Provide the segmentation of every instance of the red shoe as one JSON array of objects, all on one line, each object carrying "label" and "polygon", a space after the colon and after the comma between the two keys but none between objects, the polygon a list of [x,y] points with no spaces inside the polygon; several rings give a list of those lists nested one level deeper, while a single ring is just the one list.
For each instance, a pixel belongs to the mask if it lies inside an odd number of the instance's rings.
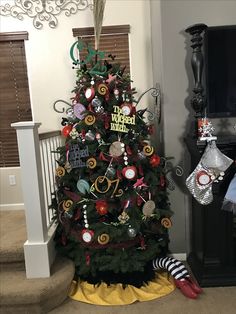
[{"label": "red shoe", "polygon": [[193,291],[198,294],[202,293],[203,291],[196,281],[194,280],[192,279],[194,278],[188,277],[184,278],[188,281]]},{"label": "red shoe", "polygon": [[174,279],[174,280],[176,287],[180,289],[184,296],[185,295],[187,297],[192,299],[196,299],[198,295],[192,288],[190,285],[189,281],[185,280],[187,279],[182,280],[178,280]]}]

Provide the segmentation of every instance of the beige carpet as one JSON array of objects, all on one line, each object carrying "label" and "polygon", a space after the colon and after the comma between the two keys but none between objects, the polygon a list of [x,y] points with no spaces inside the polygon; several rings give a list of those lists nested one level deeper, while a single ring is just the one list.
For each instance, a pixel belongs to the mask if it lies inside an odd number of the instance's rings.
[{"label": "beige carpet", "polygon": [[0,263],[15,262],[19,262],[24,260],[23,245],[27,238],[25,224],[25,220],[24,211],[20,210],[18,211],[0,211]]},{"label": "beige carpet", "polygon": [[204,291],[197,300],[188,299],[182,295],[178,289],[177,289],[169,295],[156,300],[145,302],[138,302],[127,306],[97,306],[75,301],[68,299],[59,307],[49,312],[51,314],[124,314],[236,314],[236,287],[221,287],[217,288],[204,288]]}]

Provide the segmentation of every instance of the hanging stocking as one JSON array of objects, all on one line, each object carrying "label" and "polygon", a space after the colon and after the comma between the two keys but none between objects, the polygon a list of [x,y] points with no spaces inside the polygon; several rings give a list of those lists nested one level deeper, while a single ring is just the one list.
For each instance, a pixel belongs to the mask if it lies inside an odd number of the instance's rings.
[{"label": "hanging stocking", "polygon": [[233,212],[234,215],[236,215],[236,173],[230,183],[227,191],[222,205],[222,209],[228,211]]},{"label": "hanging stocking", "polygon": [[224,173],[231,164],[233,160],[223,154],[217,147],[215,141],[210,141],[212,142],[208,142],[207,146],[204,152],[200,161],[195,169],[186,180],[186,185],[193,196],[200,204],[205,205],[209,204],[213,201],[212,186],[213,181],[218,182],[217,180],[222,180]]},{"label": "hanging stocking", "polygon": [[166,257],[162,258],[157,258],[153,260],[153,269],[164,269],[168,271],[174,278],[174,281],[177,288],[179,288],[184,295],[189,298],[196,299],[198,295],[202,292],[202,290],[196,282],[192,279],[183,263],[171,257]]}]

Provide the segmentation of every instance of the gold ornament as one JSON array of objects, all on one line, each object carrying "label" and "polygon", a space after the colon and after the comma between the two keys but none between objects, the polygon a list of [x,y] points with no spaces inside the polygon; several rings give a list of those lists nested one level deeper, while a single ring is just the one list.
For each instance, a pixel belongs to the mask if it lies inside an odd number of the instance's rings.
[{"label": "gold ornament", "polygon": [[97,163],[95,158],[89,158],[86,163],[88,168],[92,169],[96,167]]},{"label": "gold ornament", "polygon": [[108,87],[104,84],[99,84],[98,89],[99,90],[97,90],[100,95],[106,95],[107,91],[108,91]]},{"label": "gold ornament", "polygon": [[129,219],[130,218],[128,214],[124,211],[118,216],[118,220],[120,221],[120,224],[125,224]]},{"label": "gold ornament", "polygon": [[56,176],[61,177],[65,175],[65,171],[64,167],[61,167],[61,166],[57,168],[56,171]]},{"label": "gold ornament", "polygon": [[86,119],[84,120],[86,125],[93,125],[95,123],[96,119],[94,115],[88,115],[84,118]]},{"label": "gold ornament", "polygon": [[63,201],[62,208],[63,206],[64,211],[69,211],[73,203],[73,201],[71,200],[65,200],[67,201]]},{"label": "gold ornament", "polygon": [[151,156],[154,152],[154,148],[152,146],[148,145],[147,145],[143,147],[143,153],[147,156]]},{"label": "gold ornament", "polygon": [[172,227],[172,223],[170,219],[166,217],[167,218],[162,218],[161,221],[161,225],[168,229]]},{"label": "gold ornament", "polygon": [[110,239],[109,235],[105,233],[104,233],[99,236],[98,237],[98,243],[102,245],[104,245],[108,243]]},{"label": "gold ornament", "polygon": [[[120,181],[119,179],[111,180],[109,179],[105,176],[100,176],[95,180],[94,185],[96,191],[103,194],[107,193],[110,189],[112,184],[115,183],[115,186],[112,194],[111,197],[116,196],[120,196],[124,193],[123,192],[120,188],[118,191],[118,195],[115,195],[116,192],[118,188],[119,182]],[[104,185],[104,181],[106,181],[106,188],[104,188],[103,183]],[[99,186],[100,184],[103,189],[101,191]]]}]

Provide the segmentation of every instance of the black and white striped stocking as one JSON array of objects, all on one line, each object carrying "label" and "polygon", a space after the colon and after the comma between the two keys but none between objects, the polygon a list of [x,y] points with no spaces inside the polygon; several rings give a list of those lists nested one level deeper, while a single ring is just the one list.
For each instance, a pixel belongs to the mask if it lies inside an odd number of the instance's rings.
[{"label": "black and white striped stocking", "polygon": [[163,258],[157,258],[153,260],[153,269],[164,269],[168,271],[176,280],[183,280],[187,277],[189,277],[189,275],[188,271],[182,262],[179,261],[171,257],[165,257]]}]

